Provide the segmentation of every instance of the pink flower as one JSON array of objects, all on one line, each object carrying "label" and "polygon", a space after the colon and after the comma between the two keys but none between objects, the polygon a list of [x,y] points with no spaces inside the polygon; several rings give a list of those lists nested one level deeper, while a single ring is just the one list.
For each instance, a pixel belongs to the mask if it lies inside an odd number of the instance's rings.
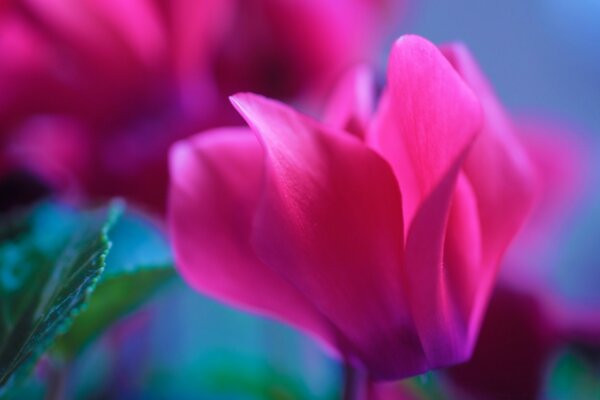
[{"label": "pink flower", "polygon": [[[164,209],[167,186],[167,149],[175,141],[196,132],[224,124],[237,124],[243,121],[231,111],[227,96],[237,91],[251,89],[290,99],[305,97],[329,85],[331,78],[350,64],[366,58],[374,58],[386,29],[402,15],[400,0],[367,1],[363,0],[324,1],[238,0],[133,0],[124,2],[99,0],[15,0],[2,5],[0,12],[0,148],[16,140],[25,167],[44,171],[45,178],[61,192],[65,182],[72,183],[68,189],[90,197],[121,195],[159,211]],[[64,144],[55,154],[34,140],[37,135],[47,141],[84,144],[67,151]],[[74,169],[72,153],[78,153],[87,165]],[[67,133],[55,128],[57,122],[71,127]],[[41,160],[34,156],[44,152]]]},{"label": "pink flower", "polygon": [[170,153],[171,181],[168,219],[179,272],[194,288],[229,303],[285,321],[318,338],[349,361],[365,368],[374,379],[395,379],[466,360],[471,353],[502,255],[527,213],[533,194],[532,174],[528,160],[512,132],[511,125],[467,50],[458,44],[439,49],[418,36],[403,36],[394,45],[388,67],[388,84],[374,114],[369,109],[372,99],[367,72],[359,69],[343,81],[329,106],[325,122],[318,122],[278,102],[251,94],[237,94],[231,100],[251,128],[226,128],[202,134],[176,144]]}]

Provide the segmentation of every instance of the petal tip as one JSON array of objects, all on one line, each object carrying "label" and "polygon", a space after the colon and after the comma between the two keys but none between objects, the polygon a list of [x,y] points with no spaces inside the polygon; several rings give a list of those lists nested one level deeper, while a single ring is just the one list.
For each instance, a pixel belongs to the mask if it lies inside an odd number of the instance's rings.
[{"label": "petal tip", "polygon": [[253,126],[256,118],[260,114],[266,102],[268,104],[271,100],[263,96],[249,92],[239,92],[229,97],[230,102],[236,110],[246,121],[251,126]]},{"label": "petal tip", "polygon": [[187,168],[194,157],[194,152],[187,140],[182,140],[174,143],[171,147],[169,151],[169,167],[171,179],[176,180],[177,177],[180,176],[183,171],[187,170]]},{"label": "petal tip", "polygon": [[414,34],[406,34],[399,37],[394,43],[394,47],[409,47],[436,46],[428,40],[421,36]]},{"label": "petal tip", "polygon": [[251,92],[238,92],[228,97],[230,102],[237,110],[241,112],[241,109],[245,109],[248,104],[253,101],[263,97],[259,95]]}]

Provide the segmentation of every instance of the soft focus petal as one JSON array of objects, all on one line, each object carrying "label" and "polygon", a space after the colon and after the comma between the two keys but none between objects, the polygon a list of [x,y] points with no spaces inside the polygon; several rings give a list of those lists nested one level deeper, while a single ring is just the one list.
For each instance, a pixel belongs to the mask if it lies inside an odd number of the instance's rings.
[{"label": "soft focus petal", "polygon": [[223,46],[227,35],[235,26],[235,0],[153,0],[161,16],[168,42],[166,66],[169,74],[173,77],[182,107],[192,116],[196,116],[202,110],[209,115],[213,115],[219,112],[216,108],[224,108],[229,111],[229,104],[226,100],[226,94],[217,95],[211,69],[215,51]]},{"label": "soft focus petal", "polygon": [[[72,113],[92,124],[112,122],[130,114],[148,102],[147,98],[154,88],[147,84],[164,48],[164,35],[158,23],[156,14],[146,0],[136,0],[111,6],[97,0],[74,1],[70,0],[22,0],[12,3],[9,13],[24,25],[30,34],[41,39],[43,47],[43,66],[24,75],[29,84],[21,86],[19,96],[27,96],[28,101],[25,105],[28,113]],[[126,15],[135,15],[135,23],[124,19]]]},{"label": "soft focus petal", "polygon": [[404,290],[399,272],[402,261],[403,232],[400,194],[391,169],[380,157],[353,137],[340,135],[278,103],[255,95],[241,94],[233,98],[234,104],[260,138],[266,154],[266,167],[263,191],[254,223],[253,240],[257,252],[263,261],[297,287],[345,336],[349,343],[348,355],[357,357],[375,378],[396,378],[423,371],[426,367],[407,307]]},{"label": "soft focus petal", "polygon": [[[523,133],[523,140],[538,176],[540,193],[534,212],[506,257],[511,261],[502,270],[502,278],[508,280],[511,284],[531,289],[547,286],[556,270],[557,250],[565,239],[565,226],[574,216],[594,185],[585,184],[594,181],[592,157],[589,150],[592,145],[576,134],[577,130],[557,121],[530,117],[521,121],[517,125],[519,132]],[[574,273],[569,266],[569,276],[574,277]],[[525,263],[528,268],[522,268]]]},{"label": "soft focus petal", "polygon": [[142,62],[147,65],[154,65],[164,53],[166,44],[166,35],[160,23],[160,17],[157,9],[149,0],[130,0],[126,2],[119,2],[115,3],[102,0],[80,0],[79,4],[85,4],[85,9],[105,26],[120,37],[133,54]]},{"label": "soft focus petal", "polygon": [[170,34],[173,67],[182,79],[189,79],[190,75],[194,75],[200,70],[207,68],[209,62],[207,58],[224,36],[226,31],[232,28],[234,5],[232,0],[207,1],[183,0],[154,0],[162,11],[163,18],[167,18],[166,24]]},{"label": "soft focus petal", "polygon": [[11,12],[5,11],[0,14],[0,56],[2,60],[0,64],[0,139],[5,140],[15,122],[23,115],[36,109],[40,103],[44,103],[56,90],[56,83],[47,81],[47,71],[51,66],[50,51],[46,48],[43,37],[30,29],[26,23]]},{"label": "soft focus petal", "polygon": [[[463,360],[469,353],[474,338],[476,323],[472,322],[473,294],[478,283],[473,274],[481,267],[477,249],[479,245],[479,230],[476,206],[468,180],[463,176],[455,194],[455,185],[463,161],[481,124],[481,108],[474,95],[435,46],[420,37],[408,36],[397,41],[393,49],[388,70],[389,87],[378,111],[377,119],[369,138],[372,144],[392,164],[405,200],[405,220],[411,221],[406,242],[406,265],[403,273],[407,283],[412,312],[431,368]],[[453,206],[450,221],[449,238],[445,240],[447,220]]]},{"label": "soft focus petal", "polygon": [[357,0],[260,0],[253,1],[237,0],[238,8],[235,21],[225,43],[219,47],[214,68],[218,84],[225,95],[240,91],[251,91],[281,99],[290,99],[300,95],[306,95],[314,100],[323,94],[344,70],[360,62],[375,59],[385,36],[403,16],[404,1],[394,0],[375,1]]},{"label": "soft focus petal", "polygon": [[263,166],[263,152],[258,141],[248,129],[234,128],[206,133],[178,143],[172,148],[170,159],[171,185],[169,196],[169,227],[174,248],[177,268],[189,284],[197,290],[227,302],[282,319],[329,342],[333,341],[327,322],[295,287],[280,277],[257,258],[250,244],[250,238],[253,212],[259,198]]},{"label": "soft focus petal", "polygon": [[[539,178],[540,194],[532,215],[508,253],[506,265],[502,267],[500,279],[513,287],[533,293],[547,304],[552,312],[553,321],[559,325],[568,339],[599,344],[600,340],[600,314],[595,296],[598,282],[597,264],[590,259],[587,263],[585,256],[574,259],[563,254],[578,254],[580,249],[586,246],[585,240],[581,240],[573,225],[592,199],[592,192],[598,179],[591,151],[595,143],[586,138],[579,129],[554,119],[528,116],[519,120],[517,125],[519,132],[523,133],[523,141]],[[587,224],[595,224],[590,219]]]},{"label": "soft focus petal", "polygon": [[464,170],[476,194],[480,217],[483,240],[483,264],[488,265],[496,265],[524,220],[532,205],[536,188],[533,169],[523,147],[516,138],[510,121],[475,61],[465,47],[458,44],[446,46],[443,50],[445,55],[465,81],[479,97],[484,111],[484,126],[465,163]]},{"label": "soft focus petal", "polygon": [[552,221],[558,225],[573,212],[575,207],[591,189],[586,183],[593,179],[593,158],[590,153],[594,143],[584,138],[577,128],[571,127],[563,122],[547,118],[533,117],[526,117],[518,120],[516,128],[522,135],[522,140],[539,178],[541,195],[533,216],[532,225],[543,225]]},{"label": "soft focus petal", "polygon": [[15,137],[6,148],[6,154],[19,166],[35,173],[52,187],[55,191],[76,197],[79,193],[82,185],[89,177],[84,175],[98,166],[92,164],[91,156],[93,151],[93,144],[90,140],[89,134],[79,121],[61,116],[39,116],[36,118],[32,118],[17,131]]},{"label": "soft focus petal", "polygon": [[325,122],[335,127],[349,132],[362,139],[365,135],[374,110],[375,98],[375,87],[373,74],[366,66],[361,66],[353,69],[346,74],[340,81],[334,90],[327,105],[324,118]]}]

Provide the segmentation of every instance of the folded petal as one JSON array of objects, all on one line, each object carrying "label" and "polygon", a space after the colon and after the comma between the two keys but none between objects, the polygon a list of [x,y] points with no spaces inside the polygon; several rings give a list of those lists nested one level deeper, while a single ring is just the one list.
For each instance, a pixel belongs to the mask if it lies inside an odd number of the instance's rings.
[{"label": "folded petal", "polygon": [[479,322],[474,319],[475,313],[483,312],[475,308],[479,294],[483,289],[484,277],[487,270],[482,262],[481,233],[477,201],[472,186],[462,171],[458,177],[449,212],[444,245],[443,261],[447,295],[452,301],[455,315],[453,323],[461,330],[463,336],[458,339],[465,341],[464,347],[470,349],[474,343]]},{"label": "folded petal", "polygon": [[385,161],[354,137],[340,134],[276,102],[252,94],[241,94],[233,97],[233,103],[261,140],[267,158],[263,191],[254,220],[253,244],[261,259],[300,290],[343,334],[348,343],[345,355],[357,358],[376,379],[396,378],[423,371],[426,367],[407,307],[403,285],[399,274],[403,253],[403,232],[400,194],[392,171]]},{"label": "folded petal", "polygon": [[250,237],[253,213],[259,198],[263,169],[263,152],[258,141],[248,129],[232,128],[202,134],[174,145],[170,155],[170,167],[171,181],[169,197],[168,222],[178,270],[189,284],[197,290],[229,303],[283,320],[307,331],[330,343],[335,342],[329,324],[299,291],[260,261],[254,252],[250,243]]},{"label": "folded petal", "polygon": [[[461,292],[475,281],[469,274],[478,267],[479,255],[472,247],[478,245],[479,231],[476,205],[468,179],[462,176],[457,187],[456,182],[464,160],[481,124],[481,109],[477,99],[437,48],[426,40],[415,36],[406,36],[397,41],[393,49],[388,70],[389,85],[368,138],[369,142],[390,162],[398,179],[405,204],[404,215],[409,224],[406,246],[406,261],[403,276],[406,281],[413,315],[430,368],[461,361],[468,356],[471,344],[468,312],[472,289],[467,293]],[[447,230],[447,222],[452,223]]]},{"label": "folded petal", "polygon": [[479,245],[479,223],[475,202],[468,181],[463,177],[456,186],[459,168],[464,160],[466,151],[455,162],[450,170],[420,206],[409,229],[406,245],[406,263],[403,275],[408,284],[409,296],[412,312],[427,359],[429,368],[434,368],[454,364],[465,360],[469,357],[476,338],[479,318],[474,319],[474,314],[479,316],[482,311],[474,308],[474,298],[479,291],[478,273],[481,268],[478,250],[469,247]]},{"label": "folded petal", "polygon": [[329,100],[325,114],[325,122],[331,125],[351,133],[360,138],[364,138],[369,121],[371,120],[374,109],[375,95],[375,87],[373,74],[368,68],[364,66],[354,68],[343,77],[334,90]]}]

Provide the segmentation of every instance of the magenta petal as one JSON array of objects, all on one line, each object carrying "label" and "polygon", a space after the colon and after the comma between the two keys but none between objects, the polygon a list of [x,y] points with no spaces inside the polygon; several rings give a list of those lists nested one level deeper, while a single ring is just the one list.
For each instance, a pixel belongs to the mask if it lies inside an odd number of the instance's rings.
[{"label": "magenta petal", "polygon": [[253,239],[254,247],[263,261],[297,287],[343,334],[348,343],[342,350],[349,357],[355,357],[378,379],[397,378],[426,370],[419,342],[412,324],[399,271],[402,264],[403,231],[400,194],[391,170],[384,160],[353,137],[340,135],[278,103],[250,93],[233,96],[233,103],[261,140],[266,154],[266,168],[263,192],[254,221]]},{"label": "magenta petal", "polygon": [[170,28],[173,66],[181,79],[186,79],[204,69],[211,60],[206,59],[224,38],[227,32],[233,25],[234,20],[235,2],[228,0],[205,0],[201,1],[189,0],[169,0],[159,2],[164,9],[163,14],[170,17],[166,24]]},{"label": "magenta petal", "polygon": [[[458,263],[449,263],[446,257],[446,235],[452,232],[451,227],[447,227],[456,181],[465,153],[455,161],[450,170],[435,189],[420,206],[409,229],[406,246],[406,264],[404,273],[409,293],[413,315],[430,368],[440,367],[463,361],[469,356],[474,342],[476,331],[471,321],[471,316],[462,314],[466,310],[472,310],[467,304],[472,293],[460,293],[461,288],[474,281],[469,275],[469,266]],[[459,226],[458,232],[477,233],[470,218],[465,221],[455,220],[460,223],[468,226]],[[468,199],[461,199],[462,204],[460,209],[471,206],[472,202]],[[459,190],[454,194],[459,199],[468,193],[466,187],[464,192]],[[456,242],[463,244],[472,240],[476,243],[477,239],[468,237]],[[464,260],[458,248],[457,256],[450,256],[451,260]],[[472,216],[472,210],[463,213]]]},{"label": "magenta petal", "polygon": [[444,47],[444,53],[456,70],[476,93],[480,99],[484,113],[484,122],[481,133],[476,140],[465,162],[463,170],[471,185],[476,198],[481,230],[481,267],[472,271],[471,278],[473,282],[470,289],[459,292],[471,296],[467,301],[472,302],[469,323],[469,340],[472,344],[479,328],[485,307],[491,292],[500,261],[506,249],[523,222],[532,205],[536,184],[532,167],[526,154],[513,132],[512,125],[482,73],[466,48],[460,45],[452,45]]},{"label": "magenta petal", "polygon": [[79,2],[85,4],[84,9],[91,15],[90,19],[104,25],[105,29],[113,31],[138,58],[148,65],[158,62],[165,49],[165,33],[161,28],[160,17],[154,4],[145,0],[130,0],[126,2],[112,3],[101,0],[88,0]]},{"label": "magenta petal", "polygon": [[505,250],[524,220],[531,207],[536,186],[532,167],[526,153],[514,134],[512,125],[488,83],[470,54],[464,46],[456,44],[444,47],[444,53],[457,71],[480,98],[484,113],[484,126],[465,163],[464,170],[476,194],[480,217],[483,240],[483,264],[490,266],[497,265]]},{"label": "magenta petal", "polygon": [[[472,334],[468,314],[471,295],[460,292],[473,281],[469,275],[479,264],[478,254],[470,251],[469,246],[478,246],[479,235],[476,206],[467,180],[462,177],[455,194],[456,181],[464,160],[481,124],[481,110],[478,100],[435,46],[422,38],[408,35],[397,41],[393,49],[388,70],[389,88],[383,99],[374,125],[369,133],[369,142],[393,165],[405,202],[405,220],[410,221],[406,246],[406,262],[403,274],[406,281],[413,315],[430,368],[446,365],[463,360],[468,356],[472,342]],[[447,219],[454,214],[459,216],[449,219],[457,224],[447,230]]]},{"label": "magenta petal", "polygon": [[250,243],[252,216],[259,197],[263,170],[263,152],[259,143],[248,129],[232,128],[202,134],[174,145],[170,155],[170,167],[171,181],[168,213],[169,227],[175,254],[177,268],[187,282],[197,290],[227,302],[284,320],[321,338],[329,343],[333,342],[329,325],[299,291],[262,263],[254,253]]},{"label": "magenta petal", "polygon": [[405,221],[408,226],[421,203],[443,179],[456,160],[473,140],[481,124],[481,110],[478,100],[435,46],[423,38],[409,35],[401,37],[393,47],[388,68],[388,89],[381,101],[374,125],[369,133],[368,142],[390,163],[398,179],[403,196]]},{"label": "magenta petal", "polygon": [[349,132],[362,139],[365,135],[367,127],[371,119],[374,110],[375,94],[375,87],[373,74],[368,68],[364,66],[354,68],[343,77],[334,90],[328,103],[325,115],[325,122],[335,127]]}]

